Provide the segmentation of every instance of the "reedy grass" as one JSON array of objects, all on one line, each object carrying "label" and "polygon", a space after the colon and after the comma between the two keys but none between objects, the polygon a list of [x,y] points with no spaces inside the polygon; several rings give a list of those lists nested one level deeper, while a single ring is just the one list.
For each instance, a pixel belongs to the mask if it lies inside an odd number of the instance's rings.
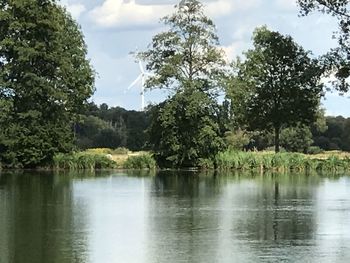
[{"label": "reedy grass", "polygon": [[330,171],[334,172],[343,171],[350,171],[350,157],[340,158],[338,156],[332,155],[325,159],[310,158],[310,156],[298,153],[281,153],[273,154],[275,153],[251,152],[243,152],[228,150],[220,153],[216,156],[215,161],[218,170],[249,170],[272,171],[284,172],[295,171]]},{"label": "reedy grass", "polygon": [[109,158],[103,154],[95,154],[84,152],[80,152],[76,153],[66,154],[61,153],[54,156],[53,160],[54,164],[54,168],[57,170],[90,170],[90,171],[98,169],[111,169],[116,168],[117,163]]}]

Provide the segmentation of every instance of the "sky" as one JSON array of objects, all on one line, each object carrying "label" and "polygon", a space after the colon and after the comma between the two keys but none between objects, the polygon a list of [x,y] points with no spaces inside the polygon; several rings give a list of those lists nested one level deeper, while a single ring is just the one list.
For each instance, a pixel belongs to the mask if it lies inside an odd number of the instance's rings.
[{"label": "sky", "polygon": [[[119,106],[131,110],[141,110],[140,84],[127,91],[128,86],[139,76],[140,70],[133,57],[130,53],[136,50],[145,50],[150,43],[153,35],[166,29],[159,21],[161,17],[172,13],[177,0],[60,0],[81,26],[88,49],[88,56],[94,69],[97,73],[96,84],[96,91],[92,99],[97,104],[106,103],[111,106]],[[332,36],[337,27],[336,21],[331,16],[316,13],[306,17],[300,17],[298,8],[294,0],[202,0],[205,7],[206,13],[215,23],[221,46],[225,51],[228,60],[232,60],[239,56],[252,45],[252,33],[256,27],[266,25],[269,29],[278,31],[292,36],[296,42],[312,52],[315,56],[323,54],[336,45],[336,41]],[[328,93],[322,103],[327,115],[342,115],[350,118],[350,99],[346,96],[342,97],[335,93]],[[161,101],[168,95],[162,91],[148,91],[145,96],[146,103],[156,103]]]}]

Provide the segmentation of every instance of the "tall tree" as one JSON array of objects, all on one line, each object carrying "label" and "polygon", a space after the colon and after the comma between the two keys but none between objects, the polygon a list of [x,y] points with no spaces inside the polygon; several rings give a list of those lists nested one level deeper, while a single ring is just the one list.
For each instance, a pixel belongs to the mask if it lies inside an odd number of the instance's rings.
[{"label": "tall tree", "polygon": [[31,167],[47,163],[56,152],[65,152],[72,150],[73,134],[71,127],[76,113],[93,93],[94,89],[94,74],[89,62],[86,58],[87,51],[80,28],[67,12],[54,0],[26,0],[0,0],[0,101],[10,107],[9,114],[0,119],[1,134],[0,149],[0,157],[6,165]]},{"label": "tall tree", "polygon": [[338,40],[338,47],[330,50],[324,57],[324,64],[327,69],[329,74],[334,74],[338,80],[332,83],[341,93],[348,92],[350,87],[348,80],[350,76],[350,12],[349,8],[350,0],[297,0],[298,3],[301,9],[301,14],[306,16],[310,14],[311,12],[316,11],[332,15],[338,20],[338,31],[334,35]]},{"label": "tall tree", "polygon": [[154,36],[148,50],[138,55],[147,62],[147,69],[152,71],[155,75],[147,81],[148,88],[166,89],[170,91],[169,99],[154,109],[152,128],[150,128],[150,142],[159,163],[168,166],[196,166],[200,158],[209,158],[216,154],[223,144],[220,134],[220,127],[217,123],[220,108],[216,100],[224,65],[223,53],[218,47],[218,39],[213,22],[204,14],[203,6],[198,0],[182,0],[175,8],[175,13],[162,19],[168,30]]},{"label": "tall tree", "polygon": [[235,66],[236,71],[231,84],[228,90],[228,95],[232,100],[232,106],[235,117],[239,123],[246,125],[248,130],[273,131],[275,135],[275,149],[278,153],[280,146],[280,136],[281,128],[285,128],[290,127],[298,123],[303,124],[311,124],[316,118],[322,90],[322,86],[320,82],[322,71],[316,60],[310,58],[308,52],[294,42],[290,36],[284,36],[277,32],[270,31],[265,27],[260,27],[254,32],[253,39],[254,48],[245,53],[246,59],[242,62],[239,60]]}]

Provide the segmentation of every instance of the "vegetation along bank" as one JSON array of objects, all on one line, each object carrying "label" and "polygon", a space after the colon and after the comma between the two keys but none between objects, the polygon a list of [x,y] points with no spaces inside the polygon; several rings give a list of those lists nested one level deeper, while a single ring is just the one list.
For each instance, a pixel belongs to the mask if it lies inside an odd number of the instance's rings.
[{"label": "vegetation along bank", "polygon": [[[168,95],[163,102],[148,106],[145,111],[131,111],[103,104],[99,106],[89,101],[95,90],[95,73],[87,56],[87,48],[81,28],[62,5],[56,0],[34,1],[11,0],[0,5],[0,163],[3,168],[26,168],[51,167],[62,169],[160,168],[178,168],[195,167],[212,169],[305,170],[348,170],[348,158],[336,154],[325,159],[306,154],[321,153],[325,150],[350,151],[350,120],[342,117],[326,117],[320,101],[328,89],[344,94],[349,91],[349,15],[346,6],[346,1],[321,3],[317,0],[298,0],[302,16],[318,10],[339,19],[338,46],[321,56],[316,56],[306,50],[291,37],[263,26],[255,29],[252,35],[252,46],[239,57],[229,62],[220,44],[215,24],[205,13],[205,6],[199,0],[181,0],[174,8],[173,13],[163,18],[164,31],[154,35],[145,51],[135,52],[135,58],[144,62],[151,73],[145,84],[146,91],[156,89],[162,90]],[[95,153],[90,149],[100,147],[116,148],[121,147],[144,153],[127,156],[126,160],[114,153]],[[324,82],[329,76],[336,76],[332,84]],[[277,154],[268,153],[273,149]]]}]

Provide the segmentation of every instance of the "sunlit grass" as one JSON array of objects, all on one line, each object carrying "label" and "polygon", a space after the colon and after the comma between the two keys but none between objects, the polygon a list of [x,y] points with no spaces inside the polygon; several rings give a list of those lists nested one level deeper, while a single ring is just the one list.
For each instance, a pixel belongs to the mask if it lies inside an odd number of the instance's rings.
[{"label": "sunlit grass", "polygon": [[278,153],[276,154],[272,152],[250,152],[226,151],[221,153],[216,156],[215,161],[219,170],[256,170],[256,169],[264,171],[302,171],[346,171],[350,170],[350,154],[346,153],[330,152],[322,154],[312,155],[308,155],[297,153]]}]

